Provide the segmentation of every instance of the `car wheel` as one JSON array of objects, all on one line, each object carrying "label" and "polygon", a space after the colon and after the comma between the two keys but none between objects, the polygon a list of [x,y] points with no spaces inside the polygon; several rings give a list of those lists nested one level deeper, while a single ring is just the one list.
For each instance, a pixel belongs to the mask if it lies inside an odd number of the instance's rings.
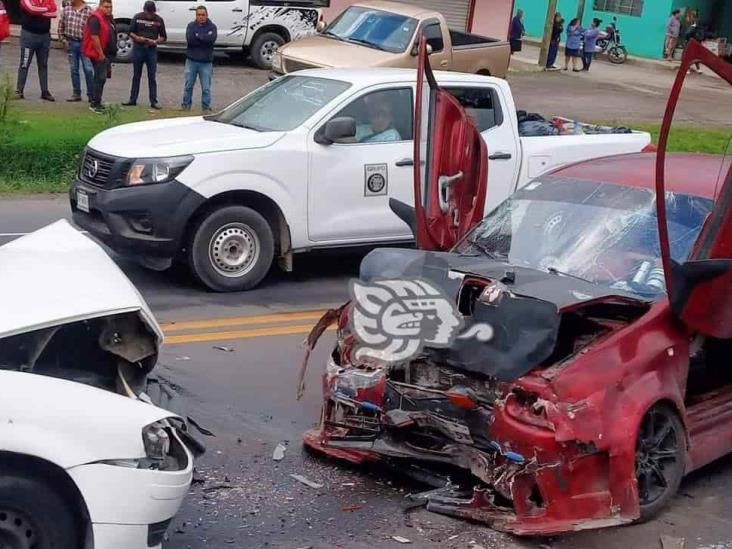
[{"label": "car wheel", "polygon": [[676,493],[680,485],[685,469],[686,448],[684,427],[676,412],[670,406],[661,404],[653,407],[647,412],[641,423],[637,437],[635,466],[640,506],[640,521],[648,520],[661,510]]},{"label": "car wheel", "polygon": [[46,484],[38,480],[17,476],[8,475],[0,477],[0,547],[12,549],[78,549],[79,539],[72,512],[61,497]]},{"label": "car wheel", "polygon": [[266,219],[255,210],[242,206],[226,206],[212,212],[202,220],[195,232],[189,250],[189,264],[193,273],[200,282],[212,290],[223,292],[240,291],[254,288],[266,275],[272,264],[274,253],[274,239],[272,230]]},{"label": "car wheel", "polygon": [[115,61],[126,63],[131,61],[133,41],[129,33],[130,25],[123,23],[116,24],[117,36],[117,52],[115,56]]},{"label": "car wheel", "polygon": [[272,57],[279,47],[285,43],[285,40],[278,34],[271,32],[264,32],[256,37],[252,43],[250,49],[250,53],[253,61],[258,68],[263,69],[271,69],[272,63]]}]

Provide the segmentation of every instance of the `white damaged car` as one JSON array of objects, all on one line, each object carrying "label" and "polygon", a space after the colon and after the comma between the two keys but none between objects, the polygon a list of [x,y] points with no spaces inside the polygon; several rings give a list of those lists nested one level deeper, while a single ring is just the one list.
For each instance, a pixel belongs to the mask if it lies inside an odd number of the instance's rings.
[{"label": "white damaged car", "polygon": [[146,392],[149,372],[154,367],[163,333],[139,292],[101,248],[62,220],[0,247],[0,549],[137,549],[159,547],[192,482],[193,454],[200,450],[188,432],[185,419],[152,404]]}]

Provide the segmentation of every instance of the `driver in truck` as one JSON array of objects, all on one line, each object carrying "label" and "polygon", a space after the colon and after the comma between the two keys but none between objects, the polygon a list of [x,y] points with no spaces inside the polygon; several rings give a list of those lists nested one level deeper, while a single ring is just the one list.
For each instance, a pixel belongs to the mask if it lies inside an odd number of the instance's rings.
[{"label": "driver in truck", "polygon": [[368,123],[357,125],[356,141],[360,143],[373,142],[382,142],[401,141],[402,137],[398,131],[394,126],[393,115],[393,109],[391,103],[384,93],[375,93],[365,98],[366,109],[368,118]]}]

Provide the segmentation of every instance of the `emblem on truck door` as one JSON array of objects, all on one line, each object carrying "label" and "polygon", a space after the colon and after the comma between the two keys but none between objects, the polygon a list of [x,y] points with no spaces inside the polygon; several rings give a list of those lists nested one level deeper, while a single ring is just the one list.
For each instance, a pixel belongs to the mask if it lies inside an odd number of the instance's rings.
[{"label": "emblem on truck door", "polygon": [[386,195],[388,190],[388,169],[387,164],[371,164],[364,167],[364,179],[365,181],[364,196],[375,196]]}]

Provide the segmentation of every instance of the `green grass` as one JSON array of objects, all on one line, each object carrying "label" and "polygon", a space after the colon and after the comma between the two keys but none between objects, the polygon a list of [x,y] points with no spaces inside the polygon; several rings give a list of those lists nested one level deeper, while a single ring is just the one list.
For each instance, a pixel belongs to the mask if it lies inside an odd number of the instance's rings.
[{"label": "green grass", "polygon": [[[30,106],[19,102],[10,102],[8,120],[4,126],[0,123],[0,193],[32,193],[65,192],[77,169],[80,153],[88,141],[96,134],[111,126],[131,122],[180,116],[180,112],[171,110],[153,111],[141,108],[119,109],[114,117],[93,114],[86,108],[86,104],[60,104]],[[729,150],[730,131],[726,129],[688,126],[678,126],[672,131],[669,150],[676,152],[703,152],[721,154]],[[625,125],[651,133],[656,144],[659,130],[659,124],[614,120],[610,125]]]}]

